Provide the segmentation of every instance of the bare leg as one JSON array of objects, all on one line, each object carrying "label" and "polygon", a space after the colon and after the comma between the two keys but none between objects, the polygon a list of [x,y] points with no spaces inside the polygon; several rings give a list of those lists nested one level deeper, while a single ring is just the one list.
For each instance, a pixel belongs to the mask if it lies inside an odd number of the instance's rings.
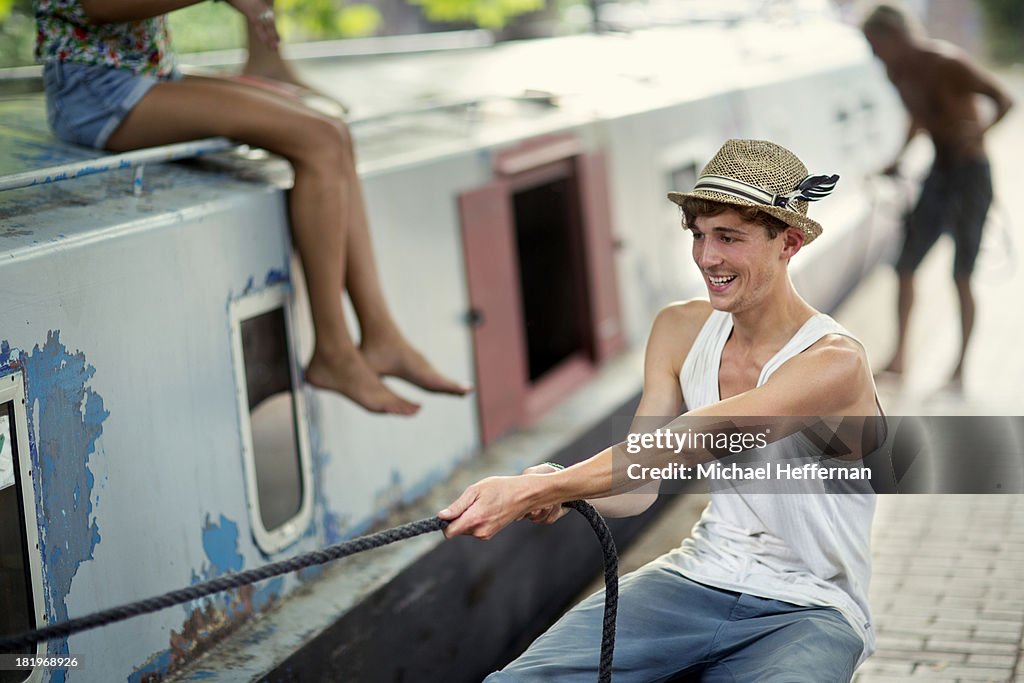
[{"label": "bare leg", "polygon": [[904,366],[910,314],[914,299],[914,278],[913,273],[899,273],[898,312],[898,329],[897,346],[892,359],[883,371],[901,375],[904,370]]},{"label": "bare leg", "polygon": [[962,384],[963,367],[974,323],[975,311],[975,303],[970,282],[970,275],[956,275],[955,280],[959,299],[962,328],[962,344],[958,362],[951,379],[953,384],[958,386]]},{"label": "bare leg", "polygon": [[[380,286],[361,186],[357,182],[354,186],[350,203],[350,228],[346,286],[359,318],[362,333],[361,348],[369,364],[380,374],[398,377],[429,391],[461,395],[467,394],[472,388],[441,375],[405,338],[390,315]],[[354,157],[351,172],[355,174]]]},{"label": "bare leg", "polygon": [[187,78],[182,81],[158,84],[140,101],[107,143],[111,150],[124,150],[220,135],[265,148],[290,160],[294,170],[294,185],[289,203],[291,231],[305,271],[316,337],[315,349],[305,377],[311,384],[340,392],[370,411],[409,415],[417,412],[418,406],[395,395],[386,387],[356,347],[346,326],[341,300],[351,228],[347,219],[359,180],[343,170],[352,167],[350,140],[338,123],[292,102],[257,89],[216,79]]}]

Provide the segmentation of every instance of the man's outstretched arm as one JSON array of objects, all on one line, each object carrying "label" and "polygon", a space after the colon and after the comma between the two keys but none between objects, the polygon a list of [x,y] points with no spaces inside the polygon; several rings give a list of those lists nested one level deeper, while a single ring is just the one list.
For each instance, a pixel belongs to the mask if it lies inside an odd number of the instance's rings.
[{"label": "man's outstretched arm", "polygon": [[[762,416],[833,416],[873,414],[874,392],[870,371],[862,348],[849,338],[831,336],[786,363],[763,385],[717,403],[687,413],[672,424],[679,424],[681,432],[699,420],[701,428],[710,430],[732,425],[743,426],[745,417],[753,424]],[[617,444],[567,469],[551,474],[488,478],[471,486],[438,516],[451,522],[445,532],[448,537],[465,534],[487,539],[529,511],[577,499],[594,499],[625,493],[632,488],[626,469],[636,460],[620,456],[625,452],[625,444]],[[705,461],[715,456],[706,450],[692,449],[685,452],[644,453],[652,467],[659,456],[689,465]],[[795,419],[789,424],[779,419],[775,436],[780,437],[804,427],[803,420]]]}]

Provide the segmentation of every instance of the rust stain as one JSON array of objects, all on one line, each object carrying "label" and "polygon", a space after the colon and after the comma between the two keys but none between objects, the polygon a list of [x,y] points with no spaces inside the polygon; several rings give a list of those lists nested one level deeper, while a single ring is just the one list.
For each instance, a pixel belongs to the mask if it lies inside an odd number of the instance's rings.
[{"label": "rust stain", "polygon": [[169,664],[164,670],[146,672],[135,679],[139,683],[160,683],[192,661],[209,650],[239,628],[243,624],[255,613],[254,600],[255,591],[252,585],[248,585],[225,595],[227,599],[211,600],[202,608],[194,609],[184,622],[180,631],[171,630],[169,652],[163,653],[163,664]]}]

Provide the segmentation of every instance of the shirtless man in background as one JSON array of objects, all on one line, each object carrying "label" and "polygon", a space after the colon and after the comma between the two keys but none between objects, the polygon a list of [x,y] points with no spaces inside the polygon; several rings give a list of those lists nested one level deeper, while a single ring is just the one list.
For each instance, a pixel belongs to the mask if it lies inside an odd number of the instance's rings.
[{"label": "shirtless man in background", "polygon": [[[954,278],[959,298],[962,327],[962,343],[958,362],[951,378],[953,386],[961,387],[964,361],[974,321],[975,307],[970,281],[981,242],[982,231],[992,196],[991,172],[984,146],[984,134],[1008,113],[1013,101],[992,76],[973,64],[963,52],[951,45],[931,40],[919,34],[904,12],[891,5],[878,5],[861,26],[876,56],[882,61],[909,114],[910,125],[906,141],[886,173],[895,173],[900,156],[918,132],[925,131],[934,142],[935,158],[914,210],[907,218],[905,240],[896,268],[899,278],[898,313],[898,339],[895,354],[885,370],[897,374],[903,373],[909,317],[914,300],[913,273],[944,230],[950,228],[956,244]],[[991,99],[995,106],[994,117],[983,117],[978,110],[977,95]]]}]

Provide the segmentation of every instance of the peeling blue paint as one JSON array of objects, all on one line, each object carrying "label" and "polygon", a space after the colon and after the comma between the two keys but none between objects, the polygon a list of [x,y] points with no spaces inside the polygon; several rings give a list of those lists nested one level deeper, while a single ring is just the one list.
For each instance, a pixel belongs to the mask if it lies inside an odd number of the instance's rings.
[{"label": "peeling blue paint", "polygon": [[[68,619],[67,600],[73,579],[82,563],[91,560],[100,539],[91,497],[94,479],[88,465],[109,414],[100,395],[86,386],[95,374],[95,368],[87,363],[83,352],[71,353],[61,341],[59,331],[50,330],[42,347],[36,345],[30,353],[13,349],[6,340],[0,343],[0,369],[7,370],[19,367],[24,368],[30,440],[29,451],[32,464],[41,474],[34,480],[38,520],[41,531],[40,542],[47,610],[52,619],[62,621]],[[49,654],[67,654],[67,639],[50,641]],[[64,683],[67,671],[56,670],[51,677],[52,683]]]},{"label": "peeling blue paint", "polygon": [[252,600],[254,613],[262,611],[281,595],[284,584],[284,576],[279,576],[264,583],[254,591]]},{"label": "peeling blue paint", "polygon": [[[329,545],[337,543],[344,539],[348,526],[341,517],[331,511],[327,503],[323,488],[324,472],[330,457],[324,445],[318,426],[321,422],[319,414],[319,402],[311,390],[306,388],[305,399],[311,459],[313,470],[314,506],[318,513],[323,542]],[[315,524],[311,524],[305,533],[305,538],[317,538],[318,534]]]},{"label": "peeling blue paint", "polygon": [[281,269],[271,268],[264,277],[263,286],[258,288],[254,276],[248,277],[240,295],[234,296],[229,296],[229,307],[232,300],[249,295],[262,289],[281,284],[290,284],[290,275],[289,271],[286,267]]},{"label": "peeling blue paint", "polygon": [[[202,531],[202,543],[206,559],[201,573],[192,572],[191,581],[193,585],[233,572],[241,571],[244,566],[244,558],[239,551],[239,529],[236,523],[222,514],[215,523],[207,514]],[[193,634],[198,639],[205,639],[223,625],[263,610],[280,597],[284,584],[284,577],[275,577],[258,587],[254,586],[250,597],[246,597],[245,590],[219,593],[204,599],[223,612],[226,621],[219,624],[208,624]],[[148,676],[166,676],[175,664],[175,652],[172,647],[153,654],[143,667],[136,670],[128,679],[129,683],[141,683]],[[200,611],[192,606],[186,606],[185,610],[191,622]],[[203,678],[200,672],[189,676],[188,681]]]},{"label": "peeling blue paint", "polygon": [[290,282],[290,276],[287,269],[280,270],[274,269],[270,269],[266,275],[264,284],[269,287],[270,286]]},{"label": "peeling blue paint", "polygon": [[240,571],[244,564],[244,559],[238,551],[238,525],[222,514],[218,524],[211,523],[209,515],[207,515],[202,534],[202,542],[209,564],[209,568],[206,573],[210,579],[230,571]]},{"label": "peeling blue paint", "polygon": [[[208,562],[201,577],[193,574],[193,584],[220,576],[228,572],[238,572],[244,568],[244,558],[238,551],[239,532],[237,524],[221,514],[218,525],[211,523],[208,515],[203,528],[203,546]],[[277,577],[254,588],[252,599],[252,612],[258,612],[264,609],[282,593],[284,577]],[[245,611],[245,605],[225,593],[213,599],[222,603],[227,613],[231,616]]]}]

